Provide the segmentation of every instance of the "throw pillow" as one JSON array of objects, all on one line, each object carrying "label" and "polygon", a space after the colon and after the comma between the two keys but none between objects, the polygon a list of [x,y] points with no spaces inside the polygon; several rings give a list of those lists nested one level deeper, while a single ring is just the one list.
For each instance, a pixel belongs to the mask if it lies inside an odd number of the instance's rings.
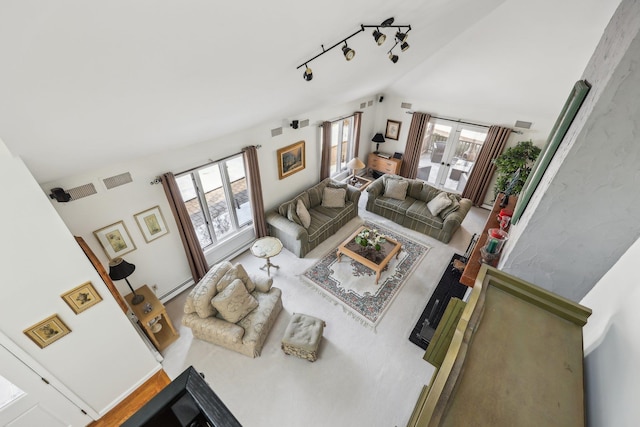
[{"label": "throw pillow", "polygon": [[301,225],[305,228],[309,228],[311,222],[311,218],[309,212],[306,208],[303,202],[299,199],[297,202],[296,211],[298,217],[301,222]]},{"label": "throw pillow", "polygon": [[456,211],[460,208],[460,205],[458,200],[456,196],[452,194],[449,194],[449,197],[452,202],[449,206],[443,209],[439,214],[439,215],[443,220],[450,214]]},{"label": "throw pillow", "polygon": [[226,260],[213,266],[198,283],[194,288],[193,303],[195,310],[199,317],[204,318],[216,315],[215,309],[210,304],[211,299],[216,295],[217,291],[216,285],[228,270],[232,268],[232,264]]},{"label": "throw pillow", "polygon": [[323,207],[334,208],[341,208],[345,206],[346,189],[342,188],[338,189],[338,188],[325,187],[323,192],[322,205]]},{"label": "throw pillow", "polygon": [[255,285],[249,276],[244,268],[241,264],[237,263],[232,268],[228,270],[222,278],[217,282],[216,287],[218,292],[221,292],[235,280],[240,279],[243,283],[249,293],[253,292],[255,289]]},{"label": "throw pillow", "polygon": [[304,205],[300,199],[299,198],[296,205],[292,204],[289,204],[287,213],[287,217],[290,221],[294,222],[299,225],[303,226],[303,222],[301,220],[296,211],[297,211],[296,207],[299,203],[300,204]]},{"label": "throw pillow", "polygon": [[251,278],[252,281],[255,285],[256,291],[264,293],[268,293],[272,286],[273,282],[273,278],[271,277],[252,275]]},{"label": "throw pillow", "polygon": [[258,302],[255,297],[249,294],[241,279],[236,279],[221,292],[216,295],[211,301],[212,306],[216,309],[221,317],[225,320],[231,323],[236,323],[245,317],[258,306]]},{"label": "throw pillow", "polygon": [[452,202],[447,193],[445,192],[440,192],[437,196],[427,203],[427,207],[433,216],[437,216],[442,210],[449,206]]},{"label": "throw pillow", "polygon": [[399,200],[405,200],[408,186],[409,182],[405,180],[392,179],[388,179],[385,184],[384,196],[387,197]]}]

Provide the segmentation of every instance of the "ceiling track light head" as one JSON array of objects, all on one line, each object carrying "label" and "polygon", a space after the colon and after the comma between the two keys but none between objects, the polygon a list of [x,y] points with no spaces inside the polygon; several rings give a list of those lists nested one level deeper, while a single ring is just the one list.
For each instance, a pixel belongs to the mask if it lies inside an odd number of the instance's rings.
[{"label": "ceiling track light head", "polygon": [[386,38],[386,35],[383,33],[379,31],[379,29],[375,28],[377,29],[372,32],[374,39],[379,47],[381,45],[385,42]]},{"label": "ceiling track light head", "polygon": [[397,62],[399,58],[396,54],[395,56],[391,51],[389,54],[389,58],[394,64],[397,63]]},{"label": "ceiling track light head", "polygon": [[312,70],[307,66],[309,65],[305,64],[305,70],[303,74],[303,77],[305,81],[310,81],[313,79],[313,75]]},{"label": "ceiling track light head", "polygon": [[398,31],[395,36],[395,37],[398,41],[402,43],[406,41],[408,37],[407,33],[403,33],[400,31]]},{"label": "ceiling track light head", "polygon": [[342,48],[343,54],[344,55],[346,60],[349,61],[353,59],[356,53],[353,49],[349,48],[345,40],[345,44]]},{"label": "ceiling track light head", "polygon": [[408,43],[404,42],[400,45],[401,51],[405,52],[403,51],[406,51],[410,47]]}]

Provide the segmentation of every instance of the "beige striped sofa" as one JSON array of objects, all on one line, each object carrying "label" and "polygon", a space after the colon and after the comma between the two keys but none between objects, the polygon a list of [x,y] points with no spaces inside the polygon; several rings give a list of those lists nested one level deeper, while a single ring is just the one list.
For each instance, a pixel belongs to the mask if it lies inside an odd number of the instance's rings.
[{"label": "beige striped sofa", "polygon": [[[472,205],[472,201],[455,194],[441,191],[419,179],[409,179],[396,175],[385,174],[377,179],[367,187],[368,197],[365,210],[378,214],[410,229],[418,231],[448,244],[453,234],[457,231]],[[427,204],[441,193],[445,193],[441,196],[448,198],[452,202],[435,216],[431,212]],[[390,190],[390,180],[397,182],[406,181],[406,191],[402,194],[393,194]]]}]

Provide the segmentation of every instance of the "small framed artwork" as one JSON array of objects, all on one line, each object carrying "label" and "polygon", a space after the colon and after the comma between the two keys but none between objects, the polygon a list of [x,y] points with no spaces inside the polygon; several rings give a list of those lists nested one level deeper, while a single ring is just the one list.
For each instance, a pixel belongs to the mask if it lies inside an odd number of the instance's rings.
[{"label": "small framed artwork", "polygon": [[136,247],[131,238],[123,221],[120,221],[95,231],[94,234],[100,243],[109,259],[110,260],[119,257],[136,249]]},{"label": "small framed artwork", "polygon": [[164,218],[160,210],[159,206],[156,206],[134,215],[134,217],[147,243],[152,241],[167,234],[168,232]]},{"label": "small framed artwork", "polygon": [[76,314],[80,313],[103,300],[90,281],[89,281],[61,295],[64,300]]},{"label": "small framed artwork", "polygon": [[279,179],[285,178],[295,173],[305,169],[305,141],[300,141],[286,147],[282,148],[277,151],[278,159],[278,167]]},{"label": "small framed artwork", "polygon": [[402,122],[391,120],[387,120],[386,132],[385,133],[385,138],[393,139],[394,140],[398,140],[400,131],[401,123]]},{"label": "small framed artwork", "polygon": [[71,332],[71,331],[59,317],[55,314],[30,327],[23,331],[29,338],[41,348],[43,348],[58,340]]}]

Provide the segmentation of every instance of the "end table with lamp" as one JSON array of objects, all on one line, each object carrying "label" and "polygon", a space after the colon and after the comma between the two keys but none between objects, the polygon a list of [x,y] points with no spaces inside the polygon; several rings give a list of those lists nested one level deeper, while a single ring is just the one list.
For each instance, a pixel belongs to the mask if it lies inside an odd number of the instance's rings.
[{"label": "end table with lamp", "polygon": [[143,329],[156,348],[161,351],[178,338],[178,334],[170,320],[163,305],[147,285],[144,285],[135,291],[127,279],[135,270],[135,265],[130,263],[119,257],[109,262],[109,277],[113,280],[120,280],[124,279],[132,292],[126,295],[125,299]]}]

